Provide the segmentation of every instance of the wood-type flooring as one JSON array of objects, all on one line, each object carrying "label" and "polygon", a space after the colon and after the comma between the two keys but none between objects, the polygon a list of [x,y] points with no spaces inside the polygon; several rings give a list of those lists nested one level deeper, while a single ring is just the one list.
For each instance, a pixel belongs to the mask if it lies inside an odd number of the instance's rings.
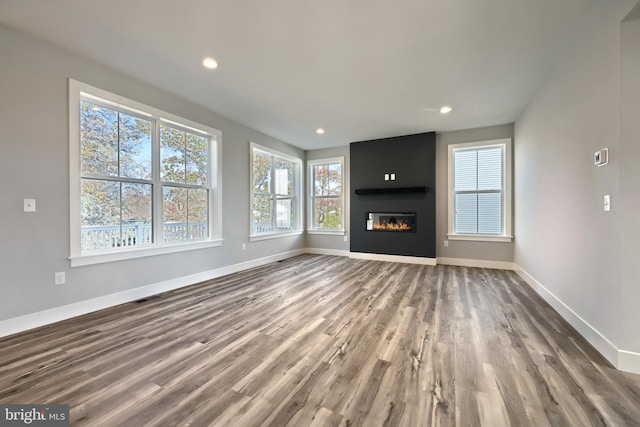
[{"label": "wood-type flooring", "polygon": [[465,267],[413,265],[314,255],[304,255],[104,310],[0,339],[0,403],[58,403],[70,405],[71,426],[478,426],[640,426],[640,377],[617,371],[513,272]]}]

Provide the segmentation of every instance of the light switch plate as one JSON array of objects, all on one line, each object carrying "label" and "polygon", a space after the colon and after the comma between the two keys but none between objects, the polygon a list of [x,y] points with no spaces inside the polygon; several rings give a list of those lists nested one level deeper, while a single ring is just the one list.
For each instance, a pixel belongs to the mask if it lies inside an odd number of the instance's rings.
[{"label": "light switch plate", "polygon": [[34,199],[24,199],[23,204],[23,208],[24,212],[36,212],[36,200]]},{"label": "light switch plate", "polygon": [[604,210],[605,212],[609,212],[611,210],[610,199],[610,195],[604,195]]},{"label": "light switch plate", "polygon": [[54,281],[55,285],[60,285],[65,284],[66,280],[66,276],[65,272],[56,272],[54,277]]},{"label": "light switch plate", "polygon": [[603,149],[595,152],[594,155],[594,165],[599,166],[599,167],[608,164],[608,147]]}]

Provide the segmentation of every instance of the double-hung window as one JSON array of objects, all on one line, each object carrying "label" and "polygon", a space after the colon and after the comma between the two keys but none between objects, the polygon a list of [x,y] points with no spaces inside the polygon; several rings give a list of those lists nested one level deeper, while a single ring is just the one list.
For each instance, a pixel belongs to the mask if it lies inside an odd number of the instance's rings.
[{"label": "double-hung window", "polygon": [[301,233],[301,160],[256,144],[251,142],[251,238],[275,237]]},{"label": "double-hung window", "polygon": [[217,198],[219,185],[218,150],[221,133],[216,130],[70,79],[70,142],[71,252],[72,265],[81,265],[219,245],[220,208]]},{"label": "double-hung window", "polygon": [[511,139],[502,139],[472,143],[449,145],[448,153],[449,167],[449,212],[448,239],[457,240],[511,241]]},{"label": "double-hung window", "polygon": [[313,160],[308,162],[309,201],[308,206],[308,232],[315,233],[338,234],[344,234],[344,214],[343,181],[344,159],[340,158]]}]

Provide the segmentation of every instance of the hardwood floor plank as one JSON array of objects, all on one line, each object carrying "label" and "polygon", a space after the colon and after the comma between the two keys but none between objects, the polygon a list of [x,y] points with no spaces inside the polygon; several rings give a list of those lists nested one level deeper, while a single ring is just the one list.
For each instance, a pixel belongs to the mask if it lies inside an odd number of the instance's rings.
[{"label": "hardwood floor plank", "polygon": [[314,255],[304,255],[205,282],[0,339],[0,403],[69,403],[72,425],[225,426],[563,426],[640,426],[640,376],[618,372],[513,272],[466,267],[413,265]]}]

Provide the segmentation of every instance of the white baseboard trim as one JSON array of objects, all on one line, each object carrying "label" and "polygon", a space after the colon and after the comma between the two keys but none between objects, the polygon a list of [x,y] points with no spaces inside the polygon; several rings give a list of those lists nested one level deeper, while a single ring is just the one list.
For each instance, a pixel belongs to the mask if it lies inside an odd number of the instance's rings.
[{"label": "white baseboard trim", "polygon": [[349,252],[349,258],[360,259],[389,262],[394,262],[414,264],[429,265],[436,266],[436,258],[429,258],[409,256],[388,255],[384,254],[365,253],[357,252]]},{"label": "white baseboard trim", "polygon": [[323,255],[338,256],[344,256],[348,257],[350,253],[348,250],[329,249],[315,248],[307,248],[306,247],[305,252],[311,254]]},{"label": "white baseboard trim", "polygon": [[617,367],[619,370],[636,374],[640,374],[640,353],[620,350],[618,352],[618,363]]},{"label": "white baseboard trim", "polygon": [[199,273],[139,287],[116,293],[70,304],[38,312],[0,321],[0,337],[6,336],[43,326],[121,304],[133,301],[168,291],[185,287],[226,275],[271,263],[306,253],[305,249],[298,249],[257,259]]},{"label": "white baseboard trim", "polygon": [[436,258],[438,264],[450,265],[454,266],[475,267],[493,269],[511,270],[515,270],[515,266],[513,262],[491,261],[486,260],[466,259],[454,258],[440,257]]},{"label": "white baseboard trim", "polygon": [[519,276],[523,278],[541,297],[588,341],[599,352],[611,363],[618,369],[624,371],[637,374],[640,374],[640,353],[637,353],[621,350],[606,337],[551,292],[532,276],[516,264],[515,270]]}]

